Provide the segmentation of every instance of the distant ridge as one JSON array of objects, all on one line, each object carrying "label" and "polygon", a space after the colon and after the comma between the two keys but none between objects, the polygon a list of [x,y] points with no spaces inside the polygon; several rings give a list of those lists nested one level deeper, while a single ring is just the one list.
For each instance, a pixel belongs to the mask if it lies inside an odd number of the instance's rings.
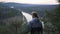
[{"label": "distant ridge", "polygon": [[[46,7],[47,4],[25,4],[21,3],[9,2],[0,2],[1,3],[2,3],[7,6],[18,6],[27,7],[38,6],[45,5]],[[49,4],[48,5],[52,5],[53,4]],[[58,4],[57,3],[57,5],[58,5]]]}]

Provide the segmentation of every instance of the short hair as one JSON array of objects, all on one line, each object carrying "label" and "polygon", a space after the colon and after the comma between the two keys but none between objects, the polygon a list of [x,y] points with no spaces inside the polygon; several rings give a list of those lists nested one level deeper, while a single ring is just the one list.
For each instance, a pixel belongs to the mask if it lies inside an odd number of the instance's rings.
[{"label": "short hair", "polygon": [[33,18],[36,17],[38,18],[38,14],[36,12],[32,12],[32,16]]}]

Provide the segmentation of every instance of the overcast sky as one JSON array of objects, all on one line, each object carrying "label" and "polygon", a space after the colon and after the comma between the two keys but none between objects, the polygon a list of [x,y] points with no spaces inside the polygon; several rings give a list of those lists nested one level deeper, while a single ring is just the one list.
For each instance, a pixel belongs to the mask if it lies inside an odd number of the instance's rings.
[{"label": "overcast sky", "polygon": [[0,0],[0,2],[12,2],[21,3],[32,4],[58,4],[57,0]]}]

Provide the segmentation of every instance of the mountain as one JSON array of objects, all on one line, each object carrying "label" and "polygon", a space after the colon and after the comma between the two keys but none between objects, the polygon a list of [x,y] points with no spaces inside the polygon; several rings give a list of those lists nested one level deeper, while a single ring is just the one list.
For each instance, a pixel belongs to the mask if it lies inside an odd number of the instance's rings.
[{"label": "mountain", "polygon": [[25,4],[19,3],[7,2],[9,3],[4,3],[4,5],[11,7],[11,6],[16,7],[26,7],[35,6],[32,4]]},{"label": "mountain", "polygon": [[7,3],[0,2],[0,6],[1,4],[1,3],[5,5],[3,6],[13,7],[11,6],[18,8],[18,7],[21,8],[19,7],[23,8],[26,7],[24,8],[31,7],[39,7],[42,8],[40,7],[44,8],[48,8],[46,7],[53,8],[57,6],[58,5],[51,5],[39,4],[27,4],[19,3],[9,2],[5,2]]},{"label": "mountain", "polygon": [[12,8],[23,10],[29,12],[29,10],[42,10],[40,11],[46,10],[50,10],[48,11],[52,10],[58,6],[59,5],[49,5],[37,4],[25,4],[19,3],[7,2],[9,3],[4,3],[4,5]]},{"label": "mountain", "polygon": [[45,10],[52,11],[59,5],[48,5],[36,4],[25,4],[19,3],[9,2],[5,3],[1,2],[0,5],[4,7],[5,5],[5,8],[10,8],[19,9],[21,11],[28,12],[26,13],[31,13],[33,11],[38,11],[42,14],[40,15],[44,15],[44,12]]}]

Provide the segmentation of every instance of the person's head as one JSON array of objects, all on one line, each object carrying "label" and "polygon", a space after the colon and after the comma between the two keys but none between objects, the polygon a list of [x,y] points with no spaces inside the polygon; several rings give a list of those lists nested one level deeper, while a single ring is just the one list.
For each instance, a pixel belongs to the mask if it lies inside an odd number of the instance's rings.
[{"label": "person's head", "polygon": [[32,12],[32,17],[34,18],[38,18],[38,16],[36,12]]}]

